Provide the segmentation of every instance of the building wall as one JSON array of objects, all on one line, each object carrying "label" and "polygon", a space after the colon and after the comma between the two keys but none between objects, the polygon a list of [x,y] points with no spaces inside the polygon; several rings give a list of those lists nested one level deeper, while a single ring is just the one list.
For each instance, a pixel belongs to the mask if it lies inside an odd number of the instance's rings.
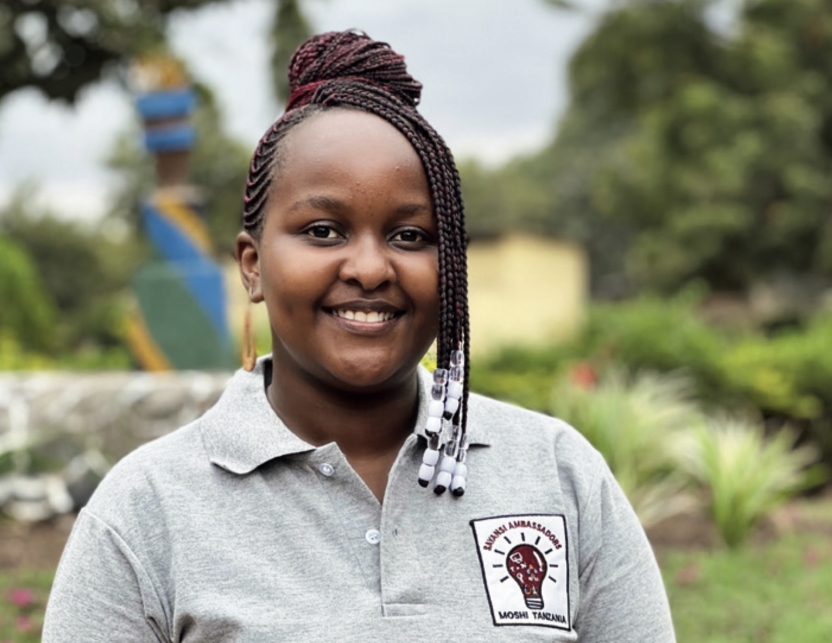
[{"label": "building wall", "polygon": [[472,352],[480,353],[505,344],[527,344],[545,340],[561,340],[569,338],[578,330],[586,307],[588,287],[588,271],[585,253],[579,246],[543,237],[517,234],[505,236],[493,241],[473,241],[469,248],[469,301],[471,310]]}]

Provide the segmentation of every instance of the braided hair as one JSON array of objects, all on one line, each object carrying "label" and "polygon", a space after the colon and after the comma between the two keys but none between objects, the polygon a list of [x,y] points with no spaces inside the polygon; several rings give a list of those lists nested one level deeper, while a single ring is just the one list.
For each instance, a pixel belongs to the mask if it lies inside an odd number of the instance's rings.
[{"label": "braided hair", "polygon": [[294,53],[289,66],[289,83],[291,95],[284,113],[262,137],[253,155],[246,184],[243,211],[243,228],[255,238],[261,235],[268,199],[277,181],[282,160],[282,142],[291,129],[314,114],[340,107],[362,110],[383,118],[405,136],[419,156],[427,178],[438,229],[439,283],[440,314],[437,344],[437,362],[440,367],[449,368],[453,351],[462,350],[464,355],[463,392],[457,419],[464,435],[467,422],[469,359],[469,319],[467,289],[466,235],[459,175],[451,153],[444,141],[417,111],[422,85],[408,74],[403,56],[392,50],[388,44],[375,41],[358,31],[324,33],[309,39]]}]

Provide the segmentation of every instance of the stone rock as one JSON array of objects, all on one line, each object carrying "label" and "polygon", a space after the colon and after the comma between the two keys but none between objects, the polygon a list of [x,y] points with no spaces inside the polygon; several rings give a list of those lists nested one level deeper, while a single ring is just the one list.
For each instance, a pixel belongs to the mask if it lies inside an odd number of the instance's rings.
[{"label": "stone rock", "polygon": [[37,372],[33,373],[0,373],[0,455],[12,453],[13,470],[0,475],[0,510],[15,519],[30,521],[42,520],[83,506],[112,463],[147,441],[163,435],[196,419],[216,402],[230,377],[230,373],[181,372],[158,374],[124,372],[118,373],[95,373]]}]

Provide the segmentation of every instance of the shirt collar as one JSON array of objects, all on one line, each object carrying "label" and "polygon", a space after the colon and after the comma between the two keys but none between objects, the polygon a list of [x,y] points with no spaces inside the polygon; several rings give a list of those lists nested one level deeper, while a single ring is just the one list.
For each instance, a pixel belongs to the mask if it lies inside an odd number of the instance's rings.
[{"label": "shirt collar", "polygon": [[[240,475],[249,473],[268,461],[288,455],[314,451],[316,447],[306,442],[293,433],[281,420],[272,408],[266,396],[264,372],[271,355],[259,358],[253,371],[237,370],[217,403],[201,418],[200,427],[210,461],[221,468]],[[428,415],[429,393],[432,380],[429,372],[419,365],[419,407],[414,432],[425,438],[424,429]],[[489,442],[477,435],[474,426],[469,426],[469,438],[472,445],[485,445]]]}]

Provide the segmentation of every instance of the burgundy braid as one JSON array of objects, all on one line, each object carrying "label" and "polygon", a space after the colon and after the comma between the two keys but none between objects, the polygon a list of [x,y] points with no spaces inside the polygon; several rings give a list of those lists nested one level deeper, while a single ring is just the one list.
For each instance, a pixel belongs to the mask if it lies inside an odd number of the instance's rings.
[{"label": "burgundy braid", "polygon": [[252,158],[244,197],[243,228],[257,238],[261,233],[268,199],[277,177],[281,159],[281,143],[292,128],[313,114],[337,107],[355,108],[377,115],[398,129],[409,141],[421,159],[428,182],[438,229],[439,279],[440,306],[437,363],[448,369],[452,352],[461,346],[465,356],[464,390],[459,412],[459,424],[465,432],[467,423],[470,331],[468,305],[466,248],[467,244],[459,176],[452,154],[442,139],[416,110],[422,86],[408,74],[404,59],[385,43],[374,41],[364,34],[351,31],[326,33],[309,39],[295,53],[290,61],[289,77],[292,93],[287,110],[262,137]]}]

